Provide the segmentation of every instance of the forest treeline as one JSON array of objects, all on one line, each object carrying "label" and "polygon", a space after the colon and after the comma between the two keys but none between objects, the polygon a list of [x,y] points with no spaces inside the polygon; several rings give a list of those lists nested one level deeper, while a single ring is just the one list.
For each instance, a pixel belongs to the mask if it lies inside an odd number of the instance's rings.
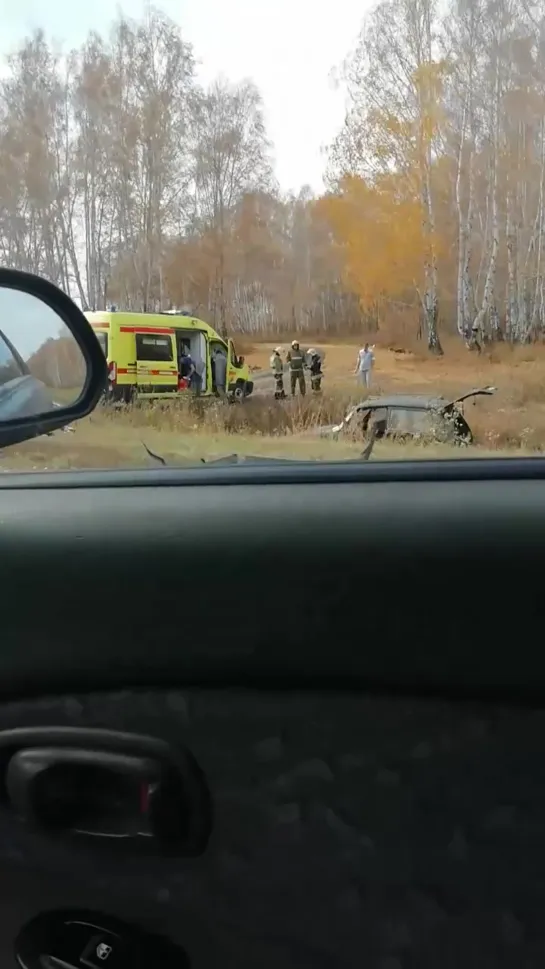
[{"label": "forest treeline", "polygon": [[305,186],[296,197],[286,197],[277,185],[260,92],[251,81],[235,84],[222,77],[205,89],[197,81],[194,51],[180,28],[157,9],[138,22],[115,20],[107,37],[91,34],[78,51],[56,51],[41,30],[8,56],[8,70],[0,82],[0,254],[3,264],[41,273],[72,294],[84,308],[99,309],[113,303],[136,312],[187,307],[223,331],[262,335],[295,331],[344,333],[377,330],[409,339],[419,335],[432,351],[441,352],[441,335],[452,332],[464,339],[526,341],[541,338],[545,329],[545,7],[526,0],[383,0],[369,14],[343,73],[350,105],[345,122],[328,152],[324,194],[318,198]]}]

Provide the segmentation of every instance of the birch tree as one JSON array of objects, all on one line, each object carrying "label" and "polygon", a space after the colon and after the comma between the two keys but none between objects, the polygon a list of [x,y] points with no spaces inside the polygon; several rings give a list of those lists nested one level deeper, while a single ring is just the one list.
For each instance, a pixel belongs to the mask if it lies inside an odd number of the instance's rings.
[{"label": "birch tree", "polygon": [[193,224],[199,231],[209,231],[215,252],[215,277],[211,294],[212,314],[222,332],[226,332],[228,326],[226,287],[227,266],[226,259],[230,226],[230,215],[245,194],[267,188],[273,178],[268,154],[270,145],[266,136],[261,98],[254,84],[248,81],[234,86],[220,79],[195,98],[193,115],[192,178],[194,205]]},{"label": "birch tree", "polygon": [[333,148],[333,164],[339,174],[358,174],[370,181],[395,172],[406,182],[405,194],[418,200],[424,245],[422,257],[422,280],[414,280],[420,304],[422,321],[428,347],[433,352],[442,353],[438,330],[438,271],[436,245],[436,226],[433,179],[433,163],[436,156],[442,85],[442,66],[436,57],[436,13],[434,0],[384,0],[374,11],[364,29],[356,52],[348,67],[347,77],[352,103],[344,128]]}]

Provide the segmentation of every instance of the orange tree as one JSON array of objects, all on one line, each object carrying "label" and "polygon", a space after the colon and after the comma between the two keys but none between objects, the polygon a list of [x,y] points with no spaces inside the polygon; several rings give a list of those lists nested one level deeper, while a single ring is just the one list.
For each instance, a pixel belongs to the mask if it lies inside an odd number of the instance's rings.
[{"label": "orange tree", "polygon": [[408,293],[420,304],[425,283],[423,270],[429,239],[429,229],[425,224],[421,202],[404,176],[392,174],[378,176],[372,182],[358,176],[349,176],[342,179],[336,191],[325,196],[318,203],[319,209],[331,227],[334,239],[342,252],[345,282],[358,296],[364,309],[368,311],[384,303],[407,298]]}]

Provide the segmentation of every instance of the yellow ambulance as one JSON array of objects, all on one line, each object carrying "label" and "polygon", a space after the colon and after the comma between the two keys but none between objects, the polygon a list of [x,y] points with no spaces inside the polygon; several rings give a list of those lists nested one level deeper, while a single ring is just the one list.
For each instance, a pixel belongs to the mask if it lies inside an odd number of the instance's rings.
[{"label": "yellow ambulance", "polygon": [[[199,371],[199,392],[203,397],[221,393],[233,398],[245,398],[253,392],[253,383],[249,368],[242,357],[238,357],[232,340],[224,341],[208,323],[190,316],[176,313],[146,314],[112,311],[85,313],[106,356],[108,367],[107,397],[116,401],[128,402],[136,398],[158,398],[168,394],[176,395],[191,392],[190,384],[182,372],[184,358],[190,357],[194,369]],[[218,352],[226,357],[225,386],[216,387],[214,360]]]}]

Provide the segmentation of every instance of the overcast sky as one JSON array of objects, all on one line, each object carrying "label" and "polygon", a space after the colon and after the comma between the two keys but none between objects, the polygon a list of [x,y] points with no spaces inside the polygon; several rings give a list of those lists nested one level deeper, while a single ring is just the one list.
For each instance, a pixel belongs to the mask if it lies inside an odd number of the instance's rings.
[{"label": "overcast sky", "polygon": [[[193,44],[201,80],[208,82],[220,73],[234,81],[249,77],[256,82],[264,99],[269,135],[274,143],[276,175],[283,190],[297,192],[306,183],[319,192],[325,163],[322,150],[334,137],[343,121],[345,106],[344,92],[334,87],[330,73],[339,66],[354,45],[364,16],[371,5],[370,0],[341,0],[321,4],[315,0],[163,0],[155,5],[181,25],[185,39]],[[142,0],[125,0],[117,6],[109,0],[95,0],[79,5],[69,0],[0,0],[1,46],[5,52],[36,27],[43,27],[49,37],[62,42],[69,48],[80,44],[90,29],[105,33],[117,10],[130,17],[140,17],[145,9]]]}]

